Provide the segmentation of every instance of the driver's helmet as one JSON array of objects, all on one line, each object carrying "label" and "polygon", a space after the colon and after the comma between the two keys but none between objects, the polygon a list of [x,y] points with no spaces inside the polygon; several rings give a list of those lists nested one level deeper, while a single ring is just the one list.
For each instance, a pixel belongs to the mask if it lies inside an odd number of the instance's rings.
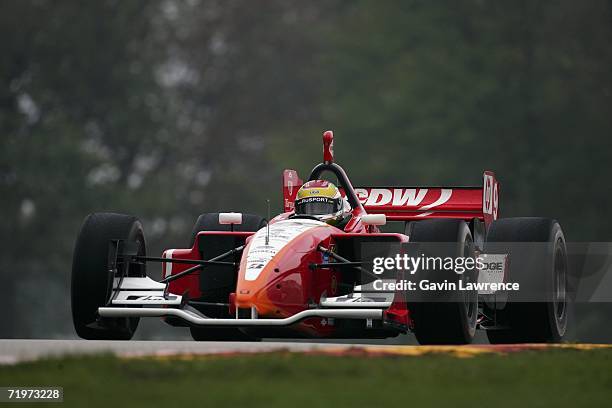
[{"label": "driver's helmet", "polygon": [[297,193],[295,203],[295,215],[306,215],[311,216],[332,225],[336,225],[344,220],[350,212],[350,206],[347,201],[343,199],[338,188],[332,183],[325,180],[314,180],[304,183]]}]

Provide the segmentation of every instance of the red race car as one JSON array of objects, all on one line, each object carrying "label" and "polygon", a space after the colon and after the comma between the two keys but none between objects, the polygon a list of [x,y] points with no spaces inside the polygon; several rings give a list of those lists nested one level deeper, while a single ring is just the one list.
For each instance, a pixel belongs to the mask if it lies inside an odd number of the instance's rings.
[{"label": "red race car", "polygon": [[[194,340],[254,341],[263,338],[386,338],[413,331],[420,344],[459,344],[472,342],[476,329],[485,329],[491,343],[560,341],[566,331],[568,310],[566,244],[559,222],[544,218],[519,218],[497,219],[499,186],[493,173],[485,170],[482,187],[353,187],[344,170],[333,159],[333,132],[323,134],[324,158],[304,183],[293,169],[283,171],[284,212],[268,221],[257,215],[237,213],[202,213],[194,226],[189,248],[165,250],[161,257],[148,256],[142,225],[134,216],[111,213],[93,213],[86,218],[76,241],[73,260],[71,297],[74,326],[79,336],[86,339],[131,339],[141,317],[157,317],[174,326],[189,326]],[[154,261],[162,264],[162,280],[156,281],[147,276],[146,266]],[[380,232],[387,223],[401,226],[401,232]],[[450,270],[440,262],[449,260],[454,266]],[[432,268],[427,268],[429,258],[434,259]]]}]

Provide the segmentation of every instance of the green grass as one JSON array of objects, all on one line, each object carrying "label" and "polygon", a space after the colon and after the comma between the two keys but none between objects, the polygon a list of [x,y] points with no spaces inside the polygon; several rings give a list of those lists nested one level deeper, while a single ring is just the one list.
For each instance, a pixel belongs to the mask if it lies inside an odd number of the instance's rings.
[{"label": "green grass", "polygon": [[229,407],[307,407],[330,406],[374,407],[385,406],[412,407],[434,406],[443,407],[543,407],[612,406],[612,349],[587,351],[559,350],[514,353],[506,355],[481,355],[471,358],[460,358],[444,355],[429,355],[418,357],[363,357],[310,355],[279,353],[229,357],[201,357],[193,360],[121,359],[110,356],[80,357],[50,360],[0,367],[0,385],[5,386],[64,386],[64,403],[57,406],[98,407],[113,408],[119,406],[142,407],[160,406]]}]

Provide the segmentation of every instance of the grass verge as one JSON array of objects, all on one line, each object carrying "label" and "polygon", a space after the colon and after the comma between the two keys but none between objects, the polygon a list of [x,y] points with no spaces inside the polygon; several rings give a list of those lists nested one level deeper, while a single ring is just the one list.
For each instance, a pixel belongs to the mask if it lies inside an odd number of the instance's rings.
[{"label": "grass verge", "polygon": [[140,407],[163,406],[234,407],[280,407],[347,406],[368,407],[391,406],[414,407],[435,406],[472,407],[483,405],[490,407],[545,407],[610,406],[612,395],[612,349],[582,351],[554,349],[543,351],[529,351],[504,355],[488,354],[467,358],[458,358],[446,355],[363,357],[277,353],[233,356],[229,357],[212,356],[183,359],[167,358],[120,359],[109,355],[53,359],[0,367],[0,386],[64,386],[64,403],[56,405],[93,408],[121,406]]}]

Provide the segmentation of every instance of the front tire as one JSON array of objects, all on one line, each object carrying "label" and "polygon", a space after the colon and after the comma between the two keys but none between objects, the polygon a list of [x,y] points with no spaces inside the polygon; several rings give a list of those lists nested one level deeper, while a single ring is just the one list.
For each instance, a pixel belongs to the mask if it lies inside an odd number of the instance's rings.
[{"label": "front tire", "polygon": [[[71,303],[73,322],[76,331],[80,338],[91,340],[128,340],[133,337],[139,322],[139,318],[101,318],[98,314],[98,308],[107,304],[112,294],[112,288],[115,277],[108,267],[109,242],[118,239],[128,242],[137,243],[139,247],[138,254],[142,256],[146,255],[146,245],[142,225],[136,217],[121,214],[109,213],[93,213],[86,218],[77,237],[73,257],[71,284]],[[129,268],[129,276],[145,276],[145,264]],[[128,266],[124,263],[118,263],[118,276]]]},{"label": "front tire", "polygon": [[[476,291],[457,291],[445,294],[453,298],[437,301],[439,293],[420,293],[421,299],[408,305],[411,317],[414,324],[413,331],[420,344],[464,344],[471,343],[475,334],[478,312],[478,295]],[[443,258],[448,257],[474,258],[474,248],[472,236],[468,226],[463,220],[445,219],[435,219],[409,223],[406,233],[410,238],[411,243],[423,244],[423,249]],[[455,271],[435,270],[427,272],[427,276],[419,271],[420,278],[436,282],[450,281],[456,283],[460,280],[464,282],[475,282],[477,275],[475,270],[467,271],[459,276]]]}]

